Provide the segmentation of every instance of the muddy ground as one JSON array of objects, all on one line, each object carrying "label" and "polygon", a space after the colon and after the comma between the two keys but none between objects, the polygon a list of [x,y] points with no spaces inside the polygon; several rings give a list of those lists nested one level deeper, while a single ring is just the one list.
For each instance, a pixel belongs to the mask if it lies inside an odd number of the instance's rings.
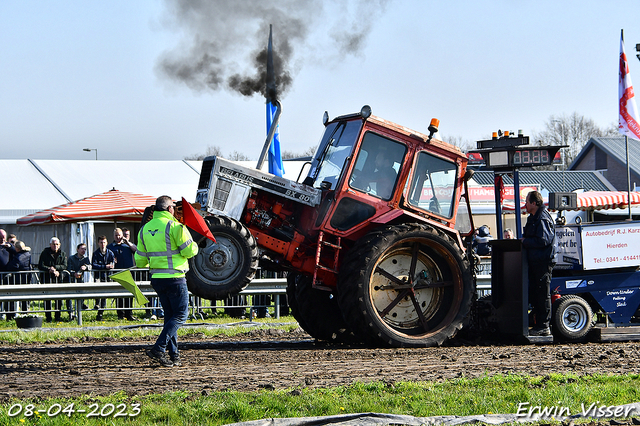
[{"label": "muddy ground", "polygon": [[398,381],[440,380],[464,376],[471,377],[499,373],[521,373],[531,375],[543,375],[553,372],[573,372],[580,375],[592,373],[640,373],[640,342],[563,344],[541,346],[531,345],[523,346],[491,343],[444,347],[415,349],[381,349],[335,346],[316,343],[301,330],[289,332],[274,330],[253,330],[233,338],[196,335],[181,339],[180,345],[184,366],[164,369],[151,362],[144,353],[152,340],[111,341],[107,340],[73,341],[55,344],[0,345],[0,399],[57,396],[103,395],[122,390],[131,395],[142,395],[167,391],[186,390],[204,394],[219,390],[254,391],[260,389],[315,388],[381,380],[392,383]]}]

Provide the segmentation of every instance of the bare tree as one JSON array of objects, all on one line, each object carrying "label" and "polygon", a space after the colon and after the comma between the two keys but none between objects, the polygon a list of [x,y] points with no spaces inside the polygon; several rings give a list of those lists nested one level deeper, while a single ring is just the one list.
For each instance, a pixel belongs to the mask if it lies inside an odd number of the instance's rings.
[{"label": "bare tree", "polygon": [[539,145],[569,145],[564,151],[564,164],[568,166],[580,152],[589,139],[593,137],[617,136],[617,128],[614,124],[604,128],[597,126],[593,120],[574,112],[570,115],[551,115],[545,123],[545,130],[538,132],[532,132],[532,144]]},{"label": "bare tree", "polygon": [[287,151],[283,151],[282,154],[282,158],[285,159],[291,159],[305,157],[313,156],[315,153],[317,149],[317,144],[316,146],[312,146],[301,152]]},{"label": "bare tree", "polygon": [[199,161],[209,156],[222,156],[222,151],[220,147],[219,146],[215,146],[209,145],[206,150],[204,154],[193,154],[189,156],[184,157],[185,160],[190,160]]},{"label": "bare tree", "polygon": [[250,159],[248,156],[243,153],[241,153],[236,150],[235,150],[226,158],[233,161],[249,161]]},{"label": "bare tree", "polygon": [[476,142],[469,140],[465,140],[460,136],[443,136],[442,139],[443,141],[455,146],[459,148],[464,152],[476,148]]}]

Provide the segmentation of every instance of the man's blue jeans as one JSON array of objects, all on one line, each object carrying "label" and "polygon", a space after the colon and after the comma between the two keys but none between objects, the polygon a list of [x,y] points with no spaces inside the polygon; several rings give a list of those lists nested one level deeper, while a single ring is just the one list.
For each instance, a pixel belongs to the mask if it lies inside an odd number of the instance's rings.
[{"label": "man's blue jeans", "polygon": [[177,332],[181,325],[184,324],[188,317],[189,295],[185,277],[179,278],[151,278],[150,282],[157,294],[164,312],[164,326],[153,348],[154,350],[171,354],[178,354],[177,336]]}]

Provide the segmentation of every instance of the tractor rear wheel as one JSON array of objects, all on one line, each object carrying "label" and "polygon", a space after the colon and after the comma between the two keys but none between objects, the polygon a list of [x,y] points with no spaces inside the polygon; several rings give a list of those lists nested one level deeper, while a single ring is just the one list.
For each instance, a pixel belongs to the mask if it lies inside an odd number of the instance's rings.
[{"label": "tractor rear wheel", "polygon": [[289,298],[294,317],[302,328],[310,335],[317,340],[341,343],[353,343],[353,334],[348,331],[348,327],[344,321],[336,299],[331,292],[312,288],[312,277],[296,273],[288,282],[287,295],[295,295]]},{"label": "tractor rear wheel", "polygon": [[236,220],[225,216],[212,215],[205,218],[210,230],[216,239],[215,243],[208,239],[203,239],[205,246],[201,247],[197,255],[189,260],[189,270],[187,274],[188,289],[195,295],[207,299],[225,299],[238,293],[246,287],[254,276],[258,266],[258,253],[256,240],[246,227]]},{"label": "tractor rear wheel", "polygon": [[449,236],[426,225],[420,224],[405,224],[387,227],[383,230],[373,232],[358,241],[346,257],[341,267],[338,284],[339,303],[346,321],[356,333],[366,334],[380,342],[392,346],[420,347],[441,345],[445,340],[454,336],[469,313],[475,287],[473,281],[470,265],[461,250]]},{"label": "tractor rear wheel", "polygon": [[593,312],[590,306],[585,299],[577,295],[565,295],[556,301],[553,312],[553,331],[559,337],[570,340],[575,340],[583,338],[590,331],[593,326]]}]

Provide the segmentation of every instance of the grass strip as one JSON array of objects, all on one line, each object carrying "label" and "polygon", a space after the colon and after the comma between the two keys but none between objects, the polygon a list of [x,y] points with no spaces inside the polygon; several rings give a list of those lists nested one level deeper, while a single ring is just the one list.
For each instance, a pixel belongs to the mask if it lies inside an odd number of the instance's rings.
[{"label": "grass strip", "polygon": [[[47,323],[40,329],[22,330],[16,329],[15,321],[0,321],[0,344],[45,343],[58,343],[91,339],[131,339],[147,337],[154,338],[160,333],[162,327],[143,328],[134,327],[152,324],[162,325],[163,320],[146,321],[142,320],[132,322],[123,320],[117,320],[114,313],[114,319],[108,318],[102,321],[88,320],[83,321],[82,329],[72,322]],[[186,336],[192,334],[197,334],[201,336],[234,336],[255,329],[279,329],[290,331],[299,327],[292,316],[284,316],[278,319],[273,318],[265,319],[254,319],[251,327],[240,324],[247,321],[223,315],[210,317],[204,320],[188,320],[186,324],[198,324],[202,323],[222,325],[237,323],[238,324],[219,328],[204,327],[184,327],[179,329],[178,336]],[[117,328],[123,326],[134,326],[131,328]]]},{"label": "grass strip", "polygon": [[[365,412],[401,414],[422,417],[449,415],[461,416],[500,413],[516,413],[521,403],[544,407],[566,407],[571,415],[580,413],[593,404],[611,406],[640,401],[640,375],[591,375],[551,374],[546,376],[497,375],[471,379],[462,378],[439,382],[355,383],[348,386],[320,389],[303,388],[249,392],[226,391],[205,393],[177,392],[139,396],[129,396],[121,392],[105,397],[86,396],[72,399],[12,400],[0,404],[0,424],[7,425],[37,424],[42,425],[101,425],[124,424],[149,425],[216,425],[274,417],[297,417],[320,416]],[[25,411],[29,404],[45,412],[35,414]],[[56,416],[49,416],[45,411],[55,412],[60,411]],[[137,409],[139,403],[140,414],[130,417]],[[91,409],[95,410],[95,416],[88,416]],[[78,409],[86,409],[86,413],[77,413]],[[555,423],[551,417],[545,423]]]}]

